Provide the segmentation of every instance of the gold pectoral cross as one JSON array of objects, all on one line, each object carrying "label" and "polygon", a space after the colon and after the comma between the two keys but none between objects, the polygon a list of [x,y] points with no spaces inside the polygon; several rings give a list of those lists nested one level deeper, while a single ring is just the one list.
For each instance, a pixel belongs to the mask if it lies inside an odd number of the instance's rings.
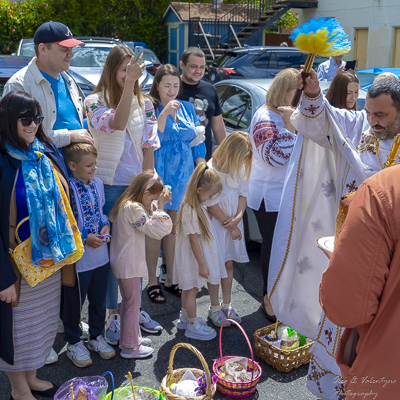
[{"label": "gold pectoral cross", "polygon": [[[385,168],[390,167],[395,165],[395,162],[396,156],[400,146],[400,134],[397,134],[393,141],[393,143],[390,151],[388,155],[387,156],[387,161],[385,162],[383,167]],[[400,156],[397,157],[400,159]]]}]

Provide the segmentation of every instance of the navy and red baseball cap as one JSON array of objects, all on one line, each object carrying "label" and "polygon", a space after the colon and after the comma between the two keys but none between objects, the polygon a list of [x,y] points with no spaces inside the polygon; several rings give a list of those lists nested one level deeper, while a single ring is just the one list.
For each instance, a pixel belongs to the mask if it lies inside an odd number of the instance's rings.
[{"label": "navy and red baseball cap", "polygon": [[54,22],[50,21],[43,24],[38,28],[34,35],[34,44],[36,45],[42,43],[56,43],[62,46],[71,48],[77,46],[77,45],[84,46],[85,43],[74,38],[72,33],[69,28],[65,25],[59,22]]}]

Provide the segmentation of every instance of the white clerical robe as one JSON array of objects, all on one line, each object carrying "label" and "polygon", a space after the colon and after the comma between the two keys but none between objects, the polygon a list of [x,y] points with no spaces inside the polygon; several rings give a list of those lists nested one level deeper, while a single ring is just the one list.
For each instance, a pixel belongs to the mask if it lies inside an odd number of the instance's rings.
[{"label": "white clerical robe", "polygon": [[303,95],[302,102],[291,118],[293,126],[300,132],[289,164],[274,236],[268,280],[268,291],[275,314],[283,322],[306,336],[315,340],[314,351],[307,380],[307,387],[318,396],[328,399],[343,399],[343,387],[340,382],[340,370],[335,361],[336,350],[341,334],[341,329],[332,324],[322,313],[319,301],[319,289],[322,273],[327,267],[328,259],[316,245],[318,237],[334,235],[339,200],[344,193],[356,190],[362,181],[382,169],[393,141],[379,141],[371,134],[365,111],[350,111],[332,107],[322,95],[312,100]]}]

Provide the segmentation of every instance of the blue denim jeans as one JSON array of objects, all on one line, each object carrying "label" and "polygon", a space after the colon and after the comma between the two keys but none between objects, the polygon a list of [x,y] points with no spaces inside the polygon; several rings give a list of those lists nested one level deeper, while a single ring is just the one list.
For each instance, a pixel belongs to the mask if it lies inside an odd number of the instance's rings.
[{"label": "blue denim jeans", "polygon": [[[108,281],[106,301],[106,305],[107,309],[118,309],[118,284],[116,279],[112,272],[111,268],[108,262]],[[124,192],[127,187],[125,186],[118,186],[104,185],[105,197],[105,204],[103,208],[103,212],[106,216],[109,214],[113,206],[116,199]],[[111,237],[112,235],[112,223],[111,225]]]}]

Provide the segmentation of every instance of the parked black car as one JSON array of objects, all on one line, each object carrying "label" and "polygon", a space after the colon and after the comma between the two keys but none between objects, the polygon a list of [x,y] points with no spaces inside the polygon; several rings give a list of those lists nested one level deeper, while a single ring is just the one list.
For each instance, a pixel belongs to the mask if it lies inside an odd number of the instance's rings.
[{"label": "parked black car", "polygon": [[[280,71],[288,67],[299,68],[305,62],[307,55],[292,47],[268,46],[246,46],[246,47],[227,50],[224,54],[211,65],[208,70],[207,81],[214,83],[225,79],[236,78],[234,79],[263,78],[273,78]],[[327,58],[316,56],[313,68],[316,69],[319,64],[327,60]]]}]

